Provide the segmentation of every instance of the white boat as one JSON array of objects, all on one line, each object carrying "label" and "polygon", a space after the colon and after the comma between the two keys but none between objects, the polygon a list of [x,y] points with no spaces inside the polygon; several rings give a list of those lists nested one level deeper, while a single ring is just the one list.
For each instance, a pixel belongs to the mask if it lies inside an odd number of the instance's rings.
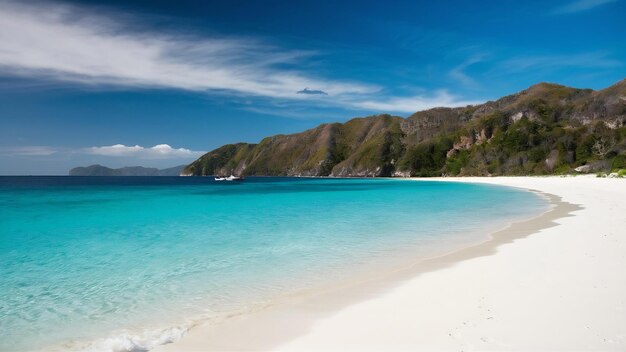
[{"label": "white boat", "polygon": [[238,176],[230,175],[231,176],[223,177],[219,176],[214,178],[215,181],[236,181],[243,180],[243,178]]},{"label": "white boat", "polygon": [[235,175],[231,175],[225,178],[226,181],[232,181],[241,180],[241,177],[233,176]]}]

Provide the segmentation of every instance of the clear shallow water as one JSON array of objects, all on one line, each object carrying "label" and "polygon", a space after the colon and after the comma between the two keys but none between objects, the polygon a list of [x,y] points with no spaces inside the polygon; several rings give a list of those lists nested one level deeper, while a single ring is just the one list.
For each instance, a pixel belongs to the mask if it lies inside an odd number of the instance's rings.
[{"label": "clear shallow water", "polygon": [[430,255],[484,238],[487,232],[501,227],[513,219],[528,217],[546,209],[546,202],[534,194],[509,188],[471,184],[372,179],[250,178],[241,183],[214,182],[211,178],[75,177],[0,177],[0,350],[29,350],[47,347],[140,350],[178,337],[192,319],[218,317],[233,311],[244,310],[284,294],[347,277],[358,267],[362,268],[393,257],[394,253],[410,249],[417,257]]}]

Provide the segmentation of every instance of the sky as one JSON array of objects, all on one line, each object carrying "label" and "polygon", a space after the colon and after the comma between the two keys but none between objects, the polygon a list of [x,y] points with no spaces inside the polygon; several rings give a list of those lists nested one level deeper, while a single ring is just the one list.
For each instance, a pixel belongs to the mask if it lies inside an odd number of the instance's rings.
[{"label": "sky", "polygon": [[519,91],[539,82],[552,82],[580,88],[603,89],[626,77],[626,0],[498,1],[310,1],[284,0],[228,1],[159,0],[0,1],[0,175],[64,175],[72,167],[99,164],[111,167],[140,166],[164,168],[188,163],[208,151],[230,142],[257,142],[267,136],[301,131],[326,122],[342,122],[354,117],[385,113],[406,117],[417,111],[440,106],[454,107],[480,103]]}]

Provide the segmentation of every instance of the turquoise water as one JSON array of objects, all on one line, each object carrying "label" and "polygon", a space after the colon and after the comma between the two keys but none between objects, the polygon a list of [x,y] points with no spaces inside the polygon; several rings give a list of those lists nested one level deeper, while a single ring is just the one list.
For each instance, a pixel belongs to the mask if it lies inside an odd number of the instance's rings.
[{"label": "turquoise water", "polygon": [[215,182],[209,178],[160,178],[0,177],[0,350],[30,350],[43,348],[109,350],[146,350],[157,344],[177,339],[194,320],[216,318],[234,312],[247,310],[289,293],[349,277],[355,270],[388,261],[397,253],[407,250],[416,257],[431,255],[482,239],[487,233],[515,219],[528,217],[546,209],[546,201],[531,193],[504,187],[455,183],[418,182],[384,179],[332,179],[250,178],[242,182]]}]

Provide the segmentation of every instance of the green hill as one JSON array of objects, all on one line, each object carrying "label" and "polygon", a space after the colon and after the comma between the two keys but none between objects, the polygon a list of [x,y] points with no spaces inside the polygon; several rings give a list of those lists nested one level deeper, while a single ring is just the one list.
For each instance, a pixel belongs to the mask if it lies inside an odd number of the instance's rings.
[{"label": "green hill", "polygon": [[206,154],[183,169],[184,175],[278,175],[301,176],[410,176],[473,175],[534,175],[573,172],[575,168],[586,171],[626,168],[626,79],[616,84],[603,90],[577,89],[549,83],[540,83],[518,93],[478,105],[459,108],[438,108],[417,112],[407,118],[388,115],[379,115],[353,119],[344,123],[324,124],[300,133],[267,137],[257,144],[242,143],[225,145]]}]

